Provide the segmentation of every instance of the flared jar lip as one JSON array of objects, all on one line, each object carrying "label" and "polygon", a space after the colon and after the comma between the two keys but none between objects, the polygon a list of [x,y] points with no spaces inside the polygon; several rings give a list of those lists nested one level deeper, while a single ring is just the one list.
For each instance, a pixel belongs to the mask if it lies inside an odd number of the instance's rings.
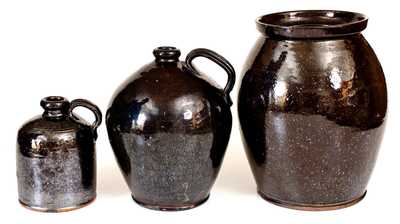
[{"label": "flared jar lip", "polygon": [[309,39],[318,38],[331,38],[359,33],[365,29],[367,25],[368,19],[366,15],[359,13],[347,11],[333,10],[298,10],[294,11],[288,11],[269,14],[261,16],[256,19],[257,29],[264,34],[270,37],[291,38]]}]

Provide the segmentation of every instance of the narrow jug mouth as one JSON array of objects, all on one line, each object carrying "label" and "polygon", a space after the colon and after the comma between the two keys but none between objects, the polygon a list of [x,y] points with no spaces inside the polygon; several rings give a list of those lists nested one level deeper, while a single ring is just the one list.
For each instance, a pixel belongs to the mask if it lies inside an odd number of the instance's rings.
[{"label": "narrow jug mouth", "polygon": [[61,96],[49,96],[44,98],[43,98],[40,103],[41,106],[46,110],[57,110],[68,109],[69,107],[69,101],[65,98]]},{"label": "narrow jug mouth", "polygon": [[355,33],[359,33],[366,28],[368,19],[365,15],[353,12],[332,10],[300,10],[296,11],[291,11],[269,14],[259,17],[256,21],[258,30],[270,37],[291,38],[300,38],[304,39],[321,38],[330,38],[355,34]]},{"label": "narrow jug mouth", "polygon": [[153,50],[153,54],[155,57],[157,62],[175,62],[179,61],[179,57],[181,54],[180,50],[178,48],[170,46],[162,46]]},{"label": "narrow jug mouth", "polygon": [[43,116],[46,118],[52,118],[50,119],[56,118],[58,119],[63,117],[68,114],[70,107],[70,102],[65,98],[61,96],[50,96],[43,98],[40,102],[41,107],[44,109]]}]

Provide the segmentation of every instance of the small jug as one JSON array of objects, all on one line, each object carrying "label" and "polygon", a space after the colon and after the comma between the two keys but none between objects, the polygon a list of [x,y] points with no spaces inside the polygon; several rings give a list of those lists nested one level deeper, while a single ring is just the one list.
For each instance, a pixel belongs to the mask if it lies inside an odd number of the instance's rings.
[{"label": "small jug", "polygon": [[[23,206],[37,211],[50,212],[60,212],[76,209],[88,204],[95,199],[96,193],[96,174],[95,141],[97,138],[97,127],[101,124],[102,116],[98,107],[86,100],[78,99],[69,102],[64,97],[54,96],[43,98],[40,103],[45,112],[40,116],[35,117],[23,125],[18,132],[17,143],[17,176],[19,197],[19,201]],[[95,117],[94,124],[90,124],[72,112],[78,106],[86,107],[94,113]]]}]

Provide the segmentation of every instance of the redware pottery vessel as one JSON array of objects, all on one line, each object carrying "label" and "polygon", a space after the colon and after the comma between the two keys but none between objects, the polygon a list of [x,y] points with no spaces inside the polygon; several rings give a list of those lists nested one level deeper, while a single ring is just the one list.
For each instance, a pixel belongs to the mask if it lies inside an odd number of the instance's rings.
[{"label": "redware pottery vessel", "polygon": [[[60,212],[72,210],[85,206],[94,200],[96,196],[96,172],[95,141],[97,137],[96,129],[101,123],[101,113],[98,107],[86,100],[81,99],[77,99],[70,102],[63,97],[55,96],[43,98],[40,103],[44,110],[43,114],[33,118],[24,124],[18,132],[17,145],[17,173],[19,200],[22,205],[28,208],[39,211],[48,212]],[[94,112],[96,119],[94,123],[90,124],[72,112],[75,107],[86,107]]]},{"label": "redware pottery vessel", "polygon": [[300,11],[284,12],[266,15],[257,19],[257,28],[262,34],[256,43],[246,63],[239,93],[238,112],[246,151],[257,185],[259,194],[268,201],[285,207],[308,210],[325,210],[342,208],[358,202],[365,196],[367,184],[374,166],[383,134],[387,107],[387,95],[384,75],[378,59],[360,32],[366,28],[367,18],[363,14],[340,11],[320,10],[322,11]]},{"label": "redware pottery vessel", "polygon": [[[156,59],[143,67],[135,73],[116,91],[106,115],[106,123],[110,141],[119,165],[125,179],[131,190],[133,199],[139,204],[148,208],[160,210],[182,210],[192,208],[207,200],[211,188],[219,171],[230,136],[231,126],[231,116],[230,107],[232,103],[229,95],[235,82],[235,73],[233,67],[223,57],[212,51],[205,49],[195,49],[188,54],[185,62],[179,61],[180,51],[173,47],[160,47],[152,51]],[[228,73],[228,82],[223,90],[218,87],[197,71],[192,64],[192,60],[197,57],[205,57],[221,66]]]}]

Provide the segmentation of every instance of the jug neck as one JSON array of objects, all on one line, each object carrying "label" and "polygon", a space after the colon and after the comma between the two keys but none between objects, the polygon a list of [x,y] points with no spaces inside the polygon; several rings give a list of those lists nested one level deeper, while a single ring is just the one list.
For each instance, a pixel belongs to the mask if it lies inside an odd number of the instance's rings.
[{"label": "jug neck", "polygon": [[157,64],[177,64],[179,61],[179,57],[181,54],[180,50],[174,47],[168,46],[161,46],[163,47],[159,47],[153,50],[153,55],[155,56],[155,60]]},{"label": "jug neck", "polygon": [[65,98],[60,96],[48,96],[50,97],[46,97],[41,100],[40,104],[44,110],[42,117],[47,120],[62,120],[68,117],[69,113],[70,105],[69,101]]}]

